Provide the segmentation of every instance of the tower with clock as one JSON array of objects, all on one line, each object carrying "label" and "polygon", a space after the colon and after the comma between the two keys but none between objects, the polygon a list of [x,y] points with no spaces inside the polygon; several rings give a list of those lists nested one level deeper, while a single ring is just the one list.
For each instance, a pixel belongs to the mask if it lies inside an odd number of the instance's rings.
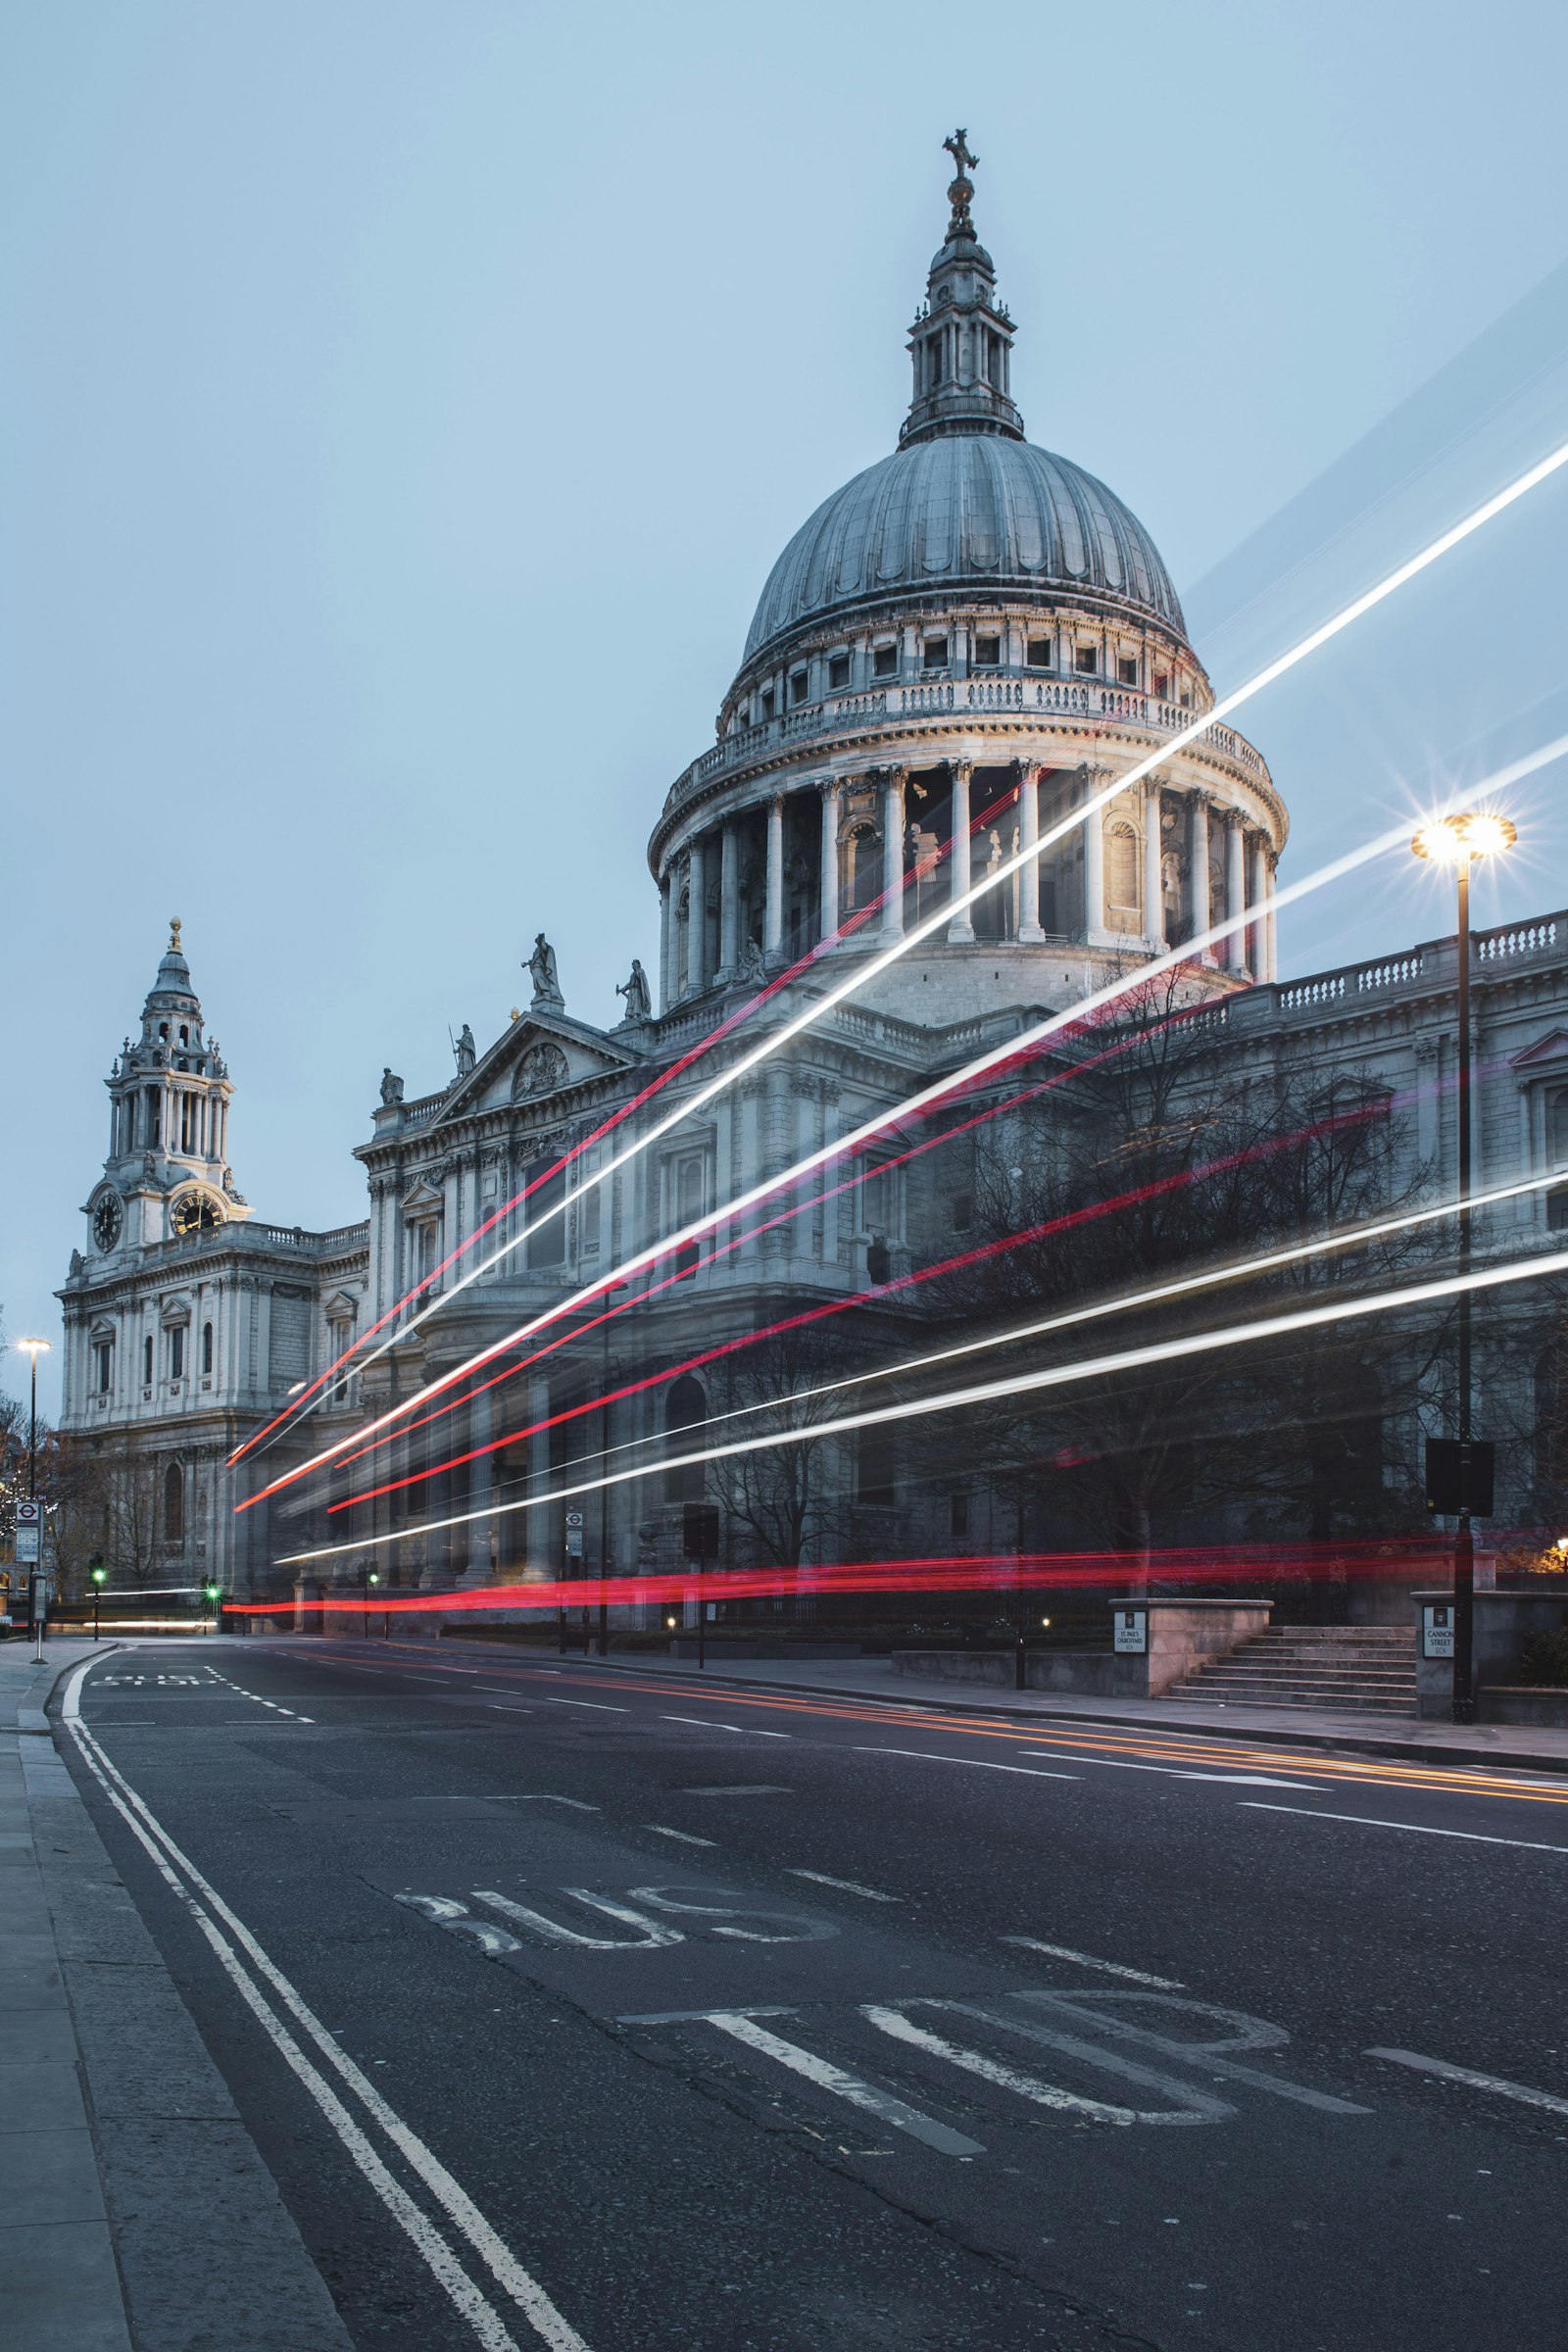
[{"label": "tower with clock", "polygon": [[251,1212],[234,1185],[226,1158],[228,1105],[232,1088],[216,1040],[208,1041],[175,918],[166,952],[143,1008],[137,1037],[126,1038],[107,1083],[110,1099],[109,1149],[102,1177],[86,1204],[92,1257],[108,1258],[163,1241],[209,1233]]}]

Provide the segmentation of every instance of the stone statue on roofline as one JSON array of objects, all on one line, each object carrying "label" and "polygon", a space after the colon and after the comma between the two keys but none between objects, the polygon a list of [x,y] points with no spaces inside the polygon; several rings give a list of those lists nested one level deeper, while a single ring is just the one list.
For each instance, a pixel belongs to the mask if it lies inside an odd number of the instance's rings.
[{"label": "stone statue on roofline", "polygon": [[384,1107],[403,1103],[404,1099],[404,1081],[401,1076],[394,1074],[389,1065],[384,1065],[380,1088],[380,1099]]},{"label": "stone statue on roofline", "polygon": [[465,1021],[454,1049],[458,1076],[460,1080],[470,1074],[476,1065],[476,1048],[471,1026]]},{"label": "stone statue on roofline", "polygon": [[625,1019],[628,1023],[647,1021],[651,1015],[651,996],[645,971],[639,959],[634,957],[629,977],[624,984],[616,984],[615,993],[626,1000]]},{"label": "stone statue on roofline", "polygon": [[564,999],[559,980],[556,955],[542,930],[536,937],[533,953],[525,961],[533,982],[533,1005],[564,1007]]}]

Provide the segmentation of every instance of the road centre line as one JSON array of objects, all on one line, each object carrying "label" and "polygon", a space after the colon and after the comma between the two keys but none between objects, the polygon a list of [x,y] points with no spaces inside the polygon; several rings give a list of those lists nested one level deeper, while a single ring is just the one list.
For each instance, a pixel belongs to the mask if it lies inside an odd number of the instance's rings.
[{"label": "road centre line", "polygon": [[1145,1763],[1055,1749],[1021,1748],[1020,1754],[1060,1756],[1064,1760],[1087,1763],[1107,1769],[1133,1770],[1190,1781],[1217,1782],[1310,1790],[1311,1785],[1257,1774],[1198,1772],[1182,1767]]},{"label": "road centre line", "polygon": [[1120,1964],[1103,1961],[1068,1947],[1064,1947],[1026,1936],[1002,1936],[1003,1942],[1102,1972],[1120,1979],[1162,1990],[1184,1990],[1183,1981],[1168,1979]]},{"label": "road centre line", "polygon": [[912,1751],[879,1745],[858,1745],[854,1752],[898,1756],[942,1763],[975,1769],[989,1769],[1031,1777],[1047,1778],[1063,1781],[1079,1781],[1080,1775],[1041,1771],[1037,1768],[1008,1764],[993,1760],[950,1757],[926,1751]]},{"label": "road centre line", "polygon": [[851,1892],[881,1903],[900,1903],[903,1898],[873,1889],[855,1882],[851,1882],[804,1868],[789,1868],[786,1873],[828,1887]]},{"label": "road centre line", "polygon": [[1402,1832],[1568,1855],[1568,1847],[1538,1841],[1392,1821],[1377,1818],[1325,1812],[1315,1809],[1287,1807],[1258,1800],[1241,1800],[1243,1808],[1263,1810],[1322,1821],[1332,1821]]},{"label": "road centre line", "polygon": [[420,2254],[488,2352],[516,2352],[515,2342],[499,2315],[464,2271],[447,2242],[385,2166],[365,2132],[289,2031],[218,1925],[220,1920],[264,1978],[515,2303],[550,2352],[590,2352],[588,2347],[445,2167],[393,2109],[312,2011],[257,1939],[188,1858],[98,1743],[78,1712],[82,1666],[65,1689],[62,1715],[85,1765],[209,1943],[225,1973],[284,2061],[304,2086],[359,2169]]},{"label": "road centre line", "polygon": [[536,1694],[540,1702],[589,1708],[593,1711],[628,1712],[627,1707],[600,1702],[592,1702],[563,1697],[552,1694]]},{"label": "road centre line", "polygon": [[717,1841],[662,1825],[651,1823],[642,1825],[645,1830],[668,1838],[693,1845],[716,1849]]},{"label": "road centre line", "polygon": [[1568,2099],[1513,2082],[1507,2080],[1397,2048],[1374,2047],[1363,2052],[1366,2056],[1431,2074],[1437,2077],[1541,2108],[1557,2115],[1568,2116]]},{"label": "road centre line", "polygon": [[748,1736],[760,1736],[778,1739],[789,1739],[792,1735],[764,1730],[752,1726],[739,1726],[708,1718],[699,1719],[665,1713],[661,1720],[706,1729],[712,1729]]}]

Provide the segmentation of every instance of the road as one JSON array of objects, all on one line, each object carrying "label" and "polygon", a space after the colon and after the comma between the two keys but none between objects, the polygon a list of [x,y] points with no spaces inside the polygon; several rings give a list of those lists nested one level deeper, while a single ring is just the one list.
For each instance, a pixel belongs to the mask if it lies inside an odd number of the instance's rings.
[{"label": "road", "polygon": [[314,1641],[143,1644],[94,1665],[71,1690],[70,1765],[362,2352],[695,2352],[1140,2346],[1252,2352],[1404,2352],[1562,2342],[1561,2207],[1568,2171],[1568,2023],[1563,2000],[1568,1779],[1388,1764],[1158,1730],[964,1719],[922,1707],[719,1688],[635,1666]]}]

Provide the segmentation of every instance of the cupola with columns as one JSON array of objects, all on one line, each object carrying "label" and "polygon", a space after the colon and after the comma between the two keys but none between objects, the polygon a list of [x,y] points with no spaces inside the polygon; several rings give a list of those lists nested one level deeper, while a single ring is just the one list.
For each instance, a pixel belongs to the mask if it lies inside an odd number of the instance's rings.
[{"label": "cupola with columns", "polygon": [[127,1036],[108,1080],[111,1131],[103,1177],[86,1203],[90,1256],[103,1257],[164,1240],[208,1231],[251,1212],[234,1187],[226,1156],[226,1123],[231,1085],[216,1040],[208,1041],[175,919],[134,1040]]},{"label": "cupola with columns", "polygon": [[1273,880],[1289,821],[1261,755],[1231,727],[1214,723],[1091,820],[1049,839],[1076,806],[1189,728],[1214,702],[1167,571],[1149,532],[1102,481],[1027,440],[1010,391],[1012,325],[971,218],[975,159],[961,130],[952,137],[951,216],[910,338],[914,391],[897,449],[829,497],[783,550],[762,590],[740,668],[719,711],[716,742],[673,785],[649,845],[661,895],[662,1010],[777,969],[824,943],[833,957],[878,950],[1036,839],[1048,845],[885,973],[872,994],[933,1022],[971,1010],[964,959],[1052,1005],[1080,998],[1111,965],[1159,953],[1233,913],[1256,913],[1224,947],[1198,959],[1201,984],[1217,993],[1274,973]]}]

